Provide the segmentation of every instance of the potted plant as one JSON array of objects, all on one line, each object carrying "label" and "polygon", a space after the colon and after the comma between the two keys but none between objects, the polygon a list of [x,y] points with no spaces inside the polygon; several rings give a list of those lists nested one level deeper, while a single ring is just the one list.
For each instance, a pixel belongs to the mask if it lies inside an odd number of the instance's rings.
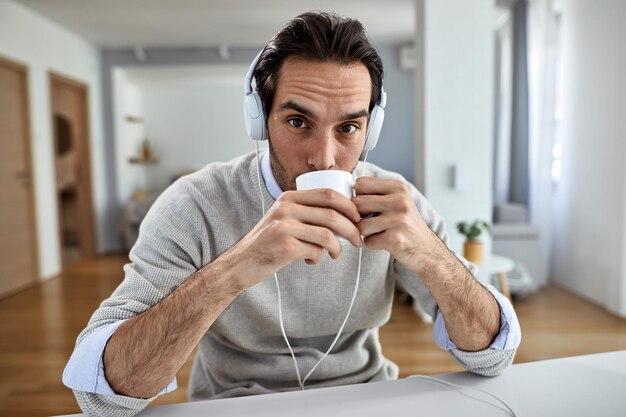
[{"label": "potted plant", "polygon": [[484,260],[484,249],[482,241],[479,239],[483,231],[490,233],[490,226],[486,221],[476,220],[472,223],[466,222],[461,222],[457,223],[457,229],[466,239],[464,245],[464,257],[469,261],[476,264],[482,264]]}]

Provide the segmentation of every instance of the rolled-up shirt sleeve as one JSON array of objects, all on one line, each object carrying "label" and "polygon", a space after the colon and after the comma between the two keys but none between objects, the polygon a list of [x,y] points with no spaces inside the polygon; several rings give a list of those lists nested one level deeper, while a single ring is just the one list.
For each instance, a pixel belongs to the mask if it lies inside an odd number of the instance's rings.
[{"label": "rolled-up shirt sleeve", "polygon": [[[95,330],[81,341],[75,348],[63,372],[62,380],[64,385],[74,390],[84,392],[111,396],[116,394],[110,386],[105,376],[103,360],[104,350],[109,339],[117,329],[125,320],[120,320],[103,326]],[[174,391],[177,387],[177,382],[175,377],[170,384],[157,394],[157,396],[163,394]]]}]

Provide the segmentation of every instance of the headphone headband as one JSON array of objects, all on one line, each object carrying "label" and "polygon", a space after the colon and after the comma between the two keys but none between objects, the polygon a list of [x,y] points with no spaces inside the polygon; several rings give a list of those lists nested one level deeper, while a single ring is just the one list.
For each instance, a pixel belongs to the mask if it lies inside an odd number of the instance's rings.
[{"label": "headphone headband", "polygon": [[257,65],[262,53],[264,53],[262,49],[255,57],[250,65],[248,70],[246,74],[244,86],[244,94],[247,95],[251,93],[252,93],[252,80],[256,66]]}]

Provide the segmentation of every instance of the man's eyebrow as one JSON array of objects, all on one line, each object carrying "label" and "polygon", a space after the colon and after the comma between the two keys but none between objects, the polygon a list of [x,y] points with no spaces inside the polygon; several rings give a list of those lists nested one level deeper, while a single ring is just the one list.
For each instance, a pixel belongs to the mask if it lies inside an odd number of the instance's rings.
[{"label": "man's eyebrow", "polygon": [[364,109],[357,112],[345,114],[341,119],[342,120],[346,120],[357,119],[363,117],[369,117],[369,112]]},{"label": "man's eyebrow", "polygon": [[[288,109],[294,110],[308,117],[314,117],[314,113],[310,110],[299,104],[292,101],[287,101],[279,105],[279,109],[283,110]],[[359,111],[345,114],[338,119],[343,120],[348,120],[357,119],[363,117],[369,117],[369,112],[365,109]]]},{"label": "man's eyebrow", "polygon": [[282,103],[279,105],[279,109],[283,110],[288,109],[294,110],[308,117],[313,117],[313,112],[299,104],[292,101],[289,101]]}]

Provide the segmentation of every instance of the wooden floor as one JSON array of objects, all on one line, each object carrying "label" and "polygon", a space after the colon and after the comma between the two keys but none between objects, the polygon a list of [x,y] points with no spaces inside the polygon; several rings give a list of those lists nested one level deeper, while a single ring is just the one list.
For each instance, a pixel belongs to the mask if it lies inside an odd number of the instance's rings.
[{"label": "wooden floor", "polygon": [[[80,412],[70,391],[61,384],[62,371],[73,349],[75,339],[101,301],[109,295],[122,279],[122,268],[125,258],[121,256],[111,256],[80,264],[66,271],[62,275],[9,297],[0,300],[0,416],[45,416]],[[549,286],[541,291],[514,303],[523,329],[523,340],[516,358],[516,363],[568,356],[626,349],[626,319],[616,318],[600,308],[555,286]],[[429,374],[462,370],[446,353],[436,347],[431,337],[432,326],[421,322],[409,306],[398,301],[395,305],[391,322],[381,329],[381,340],[386,356],[399,365],[402,376],[419,373]],[[178,376],[179,389],[173,393],[161,397],[153,404],[162,404],[186,401],[186,391],[191,362],[191,357]]]}]

